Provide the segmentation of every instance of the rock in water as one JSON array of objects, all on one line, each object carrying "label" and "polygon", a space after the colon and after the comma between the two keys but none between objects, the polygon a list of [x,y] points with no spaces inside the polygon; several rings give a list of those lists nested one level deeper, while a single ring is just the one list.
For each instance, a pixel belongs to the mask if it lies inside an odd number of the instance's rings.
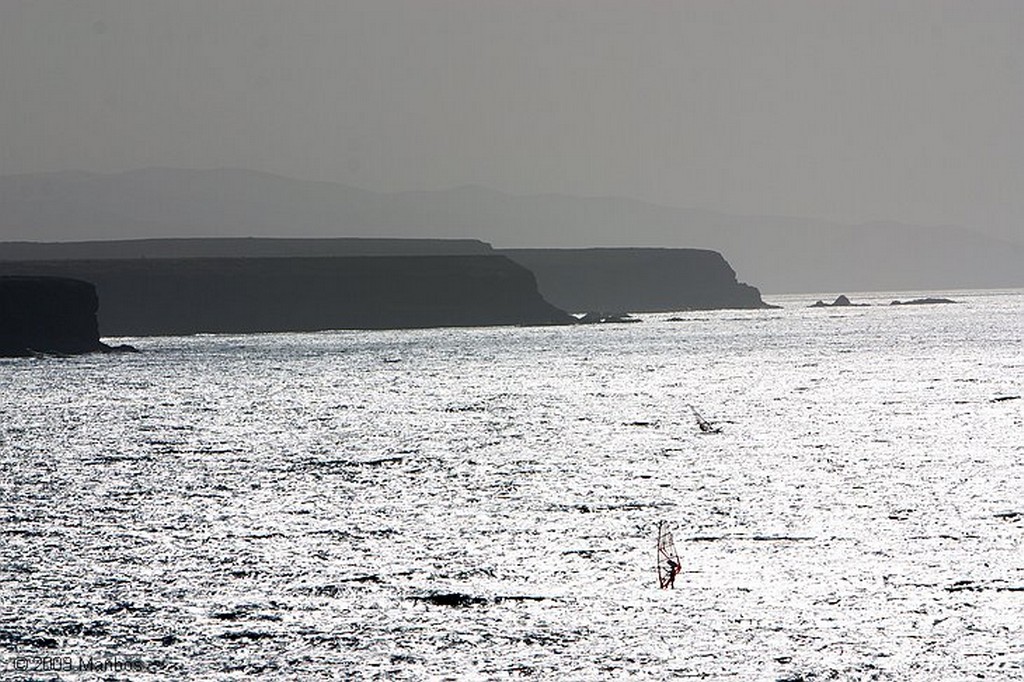
[{"label": "rock in water", "polygon": [[99,341],[97,317],[98,299],[95,287],[87,282],[70,278],[35,276],[0,276],[0,357],[24,357],[39,353],[75,354],[104,350],[108,348]]},{"label": "rock in water", "polygon": [[576,319],[578,324],[597,324],[620,323],[637,323],[642,321],[632,316],[628,313],[610,313],[591,311]]},{"label": "rock in water", "polygon": [[818,300],[809,307],[815,308],[830,307],[866,307],[870,304],[852,303],[846,295],[839,295],[832,304],[828,304],[821,300]]},{"label": "rock in water", "polygon": [[926,298],[922,298],[905,301],[895,300],[891,302],[891,305],[919,305],[942,304],[950,304],[956,302],[948,298],[930,297]]}]

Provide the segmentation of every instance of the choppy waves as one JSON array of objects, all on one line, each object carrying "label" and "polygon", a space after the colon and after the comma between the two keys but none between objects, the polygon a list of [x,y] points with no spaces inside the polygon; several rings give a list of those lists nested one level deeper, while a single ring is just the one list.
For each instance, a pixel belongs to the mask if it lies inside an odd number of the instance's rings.
[{"label": "choppy waves", "polygon": [[[438,330],[138,339],[141,355],[0,361],[0,604],[0,664],[13,679],[92,679],[102,674],[140,679],[484,679],[526,677],[590,680],[626,677],[784,680],[1017,678],[1024,675],[1020,612],[1024,603],[1023,400],[995,400],[1022,394],[1024,295],[1013,293],[964,295],[962,305],[814,311],[791,305],[780,311],[706,313],[682,323],[651,315],[644,324],[571,328]],[[659,519],[672,523],[684,568],[673,591],[657,589],[653,533]],[[722,434],[700,435],[686,405],[692,404],[725,428]]]}]

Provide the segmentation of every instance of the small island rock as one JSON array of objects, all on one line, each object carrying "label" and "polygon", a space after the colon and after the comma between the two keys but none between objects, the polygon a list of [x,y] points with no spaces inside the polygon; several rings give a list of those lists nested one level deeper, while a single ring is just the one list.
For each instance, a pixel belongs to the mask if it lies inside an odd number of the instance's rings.
[{"label": "small island rock", "polygon": [[931,297],[915,299],[912,300],[904,301],[895,300],[889,305],[918,305],[941,304],[945,304],[956,303],[956,301],[947,298]]},{"label": "small island rock", "polygon": [[637,323],[642,321],[632,316],[628,313],[612,313],[591,311],[576,320],[578,324],[598,324],[621,323]]},{"label": "small island rock", "polygon": [[832,304],[828,304],[821,300],[819,300],[810,306],[814,308],[829,307],[865,307],[869,304],[858,304],[852,303],[846,295],[839,295]]}]

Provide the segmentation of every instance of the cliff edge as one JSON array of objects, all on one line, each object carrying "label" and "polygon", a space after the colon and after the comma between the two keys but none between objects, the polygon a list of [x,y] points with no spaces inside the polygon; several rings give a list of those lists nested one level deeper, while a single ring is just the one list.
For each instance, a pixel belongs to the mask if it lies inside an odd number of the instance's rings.
[{"label": "cliff edge", "polygon": [[95,283],[103,301],[98,324],[104,335],[123,336],[170,335],[201,333],[233,333],[466,326],[568,324],[574,318],[545,301],[538,292],[533,273],[501,255],[426,255],[412,256],[139,259],[0,261],[0,273],[71,277]]},{"label": "cliff edge", "polygon": [[97,317],[98,299],[95,287],[90,283],[71,278],[35,276],[0,276],[0,357],[26,357],[39,353],[74,354],[109,350],[99,339]]},{"label": "cliff edge", "polygon": [[736,274],[719,252],[700,249],[615,248],[587,249],[503,249],[497,250],[534,272],[542,295],[554,305],[570,311],[607,310],[638,312],[662,312],[682,310],[732,309],[751,309],[772,307],[763,302],[757,288],[737,281]]}]

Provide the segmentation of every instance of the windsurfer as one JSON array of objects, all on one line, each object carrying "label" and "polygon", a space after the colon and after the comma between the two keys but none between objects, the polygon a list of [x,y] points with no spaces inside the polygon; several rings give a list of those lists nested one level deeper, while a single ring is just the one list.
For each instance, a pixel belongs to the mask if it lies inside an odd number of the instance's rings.
[{"label": "windsurfer", "polygon": [[715,433],[721,433],[721,427],[715,427],[713,423],[709,422],[703,418],[697,410],[691,404],[689,406],[696,420],[701,432],[706,434]]},{"label": "windsurfer", "polygon": [[668,568],[665,586],[667,588],[674,588],[674,584],[675,578],[681,570],[680,565],[672,559],[668,559]]}]

